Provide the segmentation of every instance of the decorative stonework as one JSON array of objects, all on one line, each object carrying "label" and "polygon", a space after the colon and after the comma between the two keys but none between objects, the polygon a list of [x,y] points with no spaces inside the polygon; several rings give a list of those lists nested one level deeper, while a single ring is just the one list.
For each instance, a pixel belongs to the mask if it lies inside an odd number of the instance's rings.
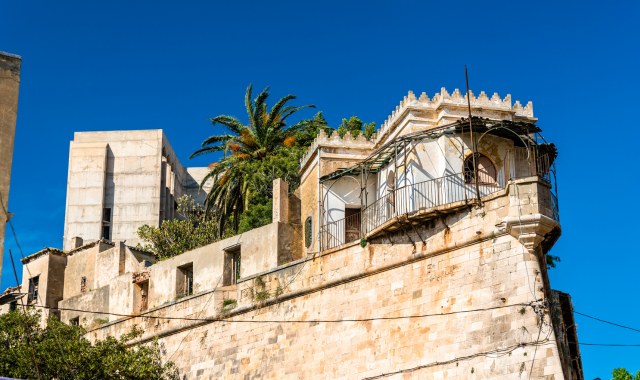
[{"label": "decorative stonework", "polygon": [[366,150],[371,149],[375,146],[376,135],[373,135],[369,140],[361,133],[355,138],[347,131],[345,135],[342,137],[335,131],[329,135],[326,134],[324,130],[321,129],[318,135],[309,147],[307,153],[300,159],[300,166],[303,167],[314,154],[318,147],[331,147],[353,149],[364,149]]},{"label": "decorative stonework", "polygon": [[132,273],[132,282],[134,283],[138,283],[143,282],[149,280],[150,276],[150,272],[147,270],[143,271],[141,271]]},{"label": "decorative stonework", "polygon": [[[413,91],[409,91],[400,103],[381,126],[377,132],[377,136],[381,137],[386,135],[397,123],[405,112],[410,109],[435,111],[443,108],[447,106],[460,107],[468,107],[467,95],[461,93],[459,89],[455,89],[451,95],[444,87],[431,98],[424,92],[417,99]],[[477,97],[470,90],[470,101],[472,109],[485,109],[509,112],[515,117],[534,118],[533,111],[533,105],[530,100],[524,107],[518,100],[512,105],[511,94],[507,94],[503,99],[495,91],[490,98],[483,90]]]},{"label": "decorative stonework", "polygon": [[[443,86],[440,91],[430,98],[424,91],[417,99],[413,91],[409,92],[372,137],[368,141],[361,133],[355,140],[348,131],[342,138],[335,132],[328,136],[322,129],[300,161],[301,167],[305,167],[305,165],[317,150],[319,146],[325,146],[355,148],[366,148],[371,149],[381,142],[399,123],[407,112],[411,110],[422,111],[440,111],[447,108],[458,109],[468,107],[467,95],[456,89],[450,94]],[[509,93],[503,99],[495,91],[490,98],[483,90],[477,97],[470,90],[470,100],[472,113],[497,111],[510,115],[514,118],[534,119],[533,106],[531,100],[524,106],[517,100],[512,105],[512,99]]]}]

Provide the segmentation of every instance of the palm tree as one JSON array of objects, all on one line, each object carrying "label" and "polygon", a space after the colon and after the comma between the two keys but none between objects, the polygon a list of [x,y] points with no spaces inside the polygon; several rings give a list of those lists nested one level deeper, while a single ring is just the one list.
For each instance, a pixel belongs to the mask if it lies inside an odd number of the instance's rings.
[{"label": "palm tree", "polygon": [[209,218],[214,217],[219,219],[220,232],[222,231],[233,216],[234,229],[237,233],[239,216],[248,208],[251,195],[251,185],[243,171],[243,163],[262,160],[284,145],[289,145],[299,125],[287,128],[286,119],[303,108],[313,108],[313,105],[297,106],[286,105],[289,101],[296,98],[292,94],[281,98],[269,111],[266,102],[269,95],[267,87],[252,101],[252,84],[246,90],[245,103],[248,119],[247,126],[232,116],[220,115],[210,119],[213,125],[221,124],[228,130],[225,134],[210,136],[203,141],[200,148],[192,154],[191,158],[204,154],[223,151],[223,158],[211,165],[211,170],[201,183],[201,188],[208,180],[213,180],[213,186],[205,201],[205,215]]}]

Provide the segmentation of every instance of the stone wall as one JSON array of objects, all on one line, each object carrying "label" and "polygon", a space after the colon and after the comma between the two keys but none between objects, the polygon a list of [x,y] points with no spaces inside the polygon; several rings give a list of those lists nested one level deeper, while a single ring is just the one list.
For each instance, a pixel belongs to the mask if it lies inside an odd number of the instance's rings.
[{"label": "stone wall", "polygon": [[536,301],[545,297],[545,270],[536,249],[528,250],[522,238],[503,225],[514,209],[508,205],[528,199],[527,207],[517,210],[518,216],[537,215],[538,188],[535,181],[521,182],[517,199],[510,188],[486,201],[481,209],[464,209],[433,221],[420,224],[410,231],[399,230],[371,238],[368,246],[348,245],[287,264],[257,276],[245,277],[236,286],[212,289],[182,300],[157,307],[138,317],[123,319],[89,331],[88,336],[97,340],[109,335],[118,336],[136,325],[145,331],[138,344],[158,337],[166,350],[165,358],[176,362],[182,375],[189,379],[229,378],[296,379],[334,378],[353,379],[385,377],[421,379],[426,378],[564,378],[558,350],[547,309],[535,307]]},{"label": "stone wall", "polygon": [[[20,76],[21,58],[11,54],[0,52],[0,201],[2,205],[0,205],[0,258],[3,257],[4,247],[5,231],[7,218],[4,210],[2,204],[8,210],[8,204],[11,173],[14,142],[17,115],[18,97],[20,81]],[[2,271],[2,260],[0,259],[0,279]]]}]

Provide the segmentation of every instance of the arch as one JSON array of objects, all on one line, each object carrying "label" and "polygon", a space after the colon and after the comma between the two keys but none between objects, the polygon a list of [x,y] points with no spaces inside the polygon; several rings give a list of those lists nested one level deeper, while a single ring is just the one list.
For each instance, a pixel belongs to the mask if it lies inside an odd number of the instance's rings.
[{"label": "arch", "polygon": [[[475,159],[478,170],[478,184],[491,185],[497,184],[497,170],[491,159],[484,155],[476,152]],[[475,182],[474,157],[473,155],[468,155],[464,162],[463,168],[465,183],[471,183]]]}]

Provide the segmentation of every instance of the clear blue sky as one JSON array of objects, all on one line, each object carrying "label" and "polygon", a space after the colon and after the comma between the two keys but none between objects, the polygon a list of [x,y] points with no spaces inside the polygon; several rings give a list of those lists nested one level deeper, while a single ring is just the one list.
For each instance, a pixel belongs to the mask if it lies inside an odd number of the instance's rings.
[{"label": "clear blue sky", "polygon": [[[638,2],[551,2],[534,7],[533,2],[449,2],[325,1],[314,4],[254,1],[221,2],[105,1],[0,1],[0,49],[23,56],[21,89],[9,208],[25,255],[47,246],[60,247],[62,241],[69,142],[74,131],[163,128],[182,162],[189,166],[206,165],[210,159],[187,160],[203,138],[213,132],[207,118],[223,113],[244,116],[242,98],[247,85],[271,86],[273,99],[292,93],[298,95],[298,104],[315,103],[333,125],[352,115],[380,124],[409,90],[432,94],[442,88],[464,88],[463,64],[469,65],[472,91],[510,93],[523,103],[531,99],[545,137],[559,146],[558,179],[563,235],[551,253],[562,257],[559,267],[551,272],[552,287],[571,293],[575,310],[640,329],[639,235],[638,166],[639,101],[640,7]],[[581,347],[586,379],[609,378],[613,367],[624,366],[633,371],[640,369],[640,348]],[[576,316],[581,342],[640,344],[640,334]],[[1,288],[14,284],[11,266],[5,251]],[[5,247],[20,255],[9,230]]]}]

